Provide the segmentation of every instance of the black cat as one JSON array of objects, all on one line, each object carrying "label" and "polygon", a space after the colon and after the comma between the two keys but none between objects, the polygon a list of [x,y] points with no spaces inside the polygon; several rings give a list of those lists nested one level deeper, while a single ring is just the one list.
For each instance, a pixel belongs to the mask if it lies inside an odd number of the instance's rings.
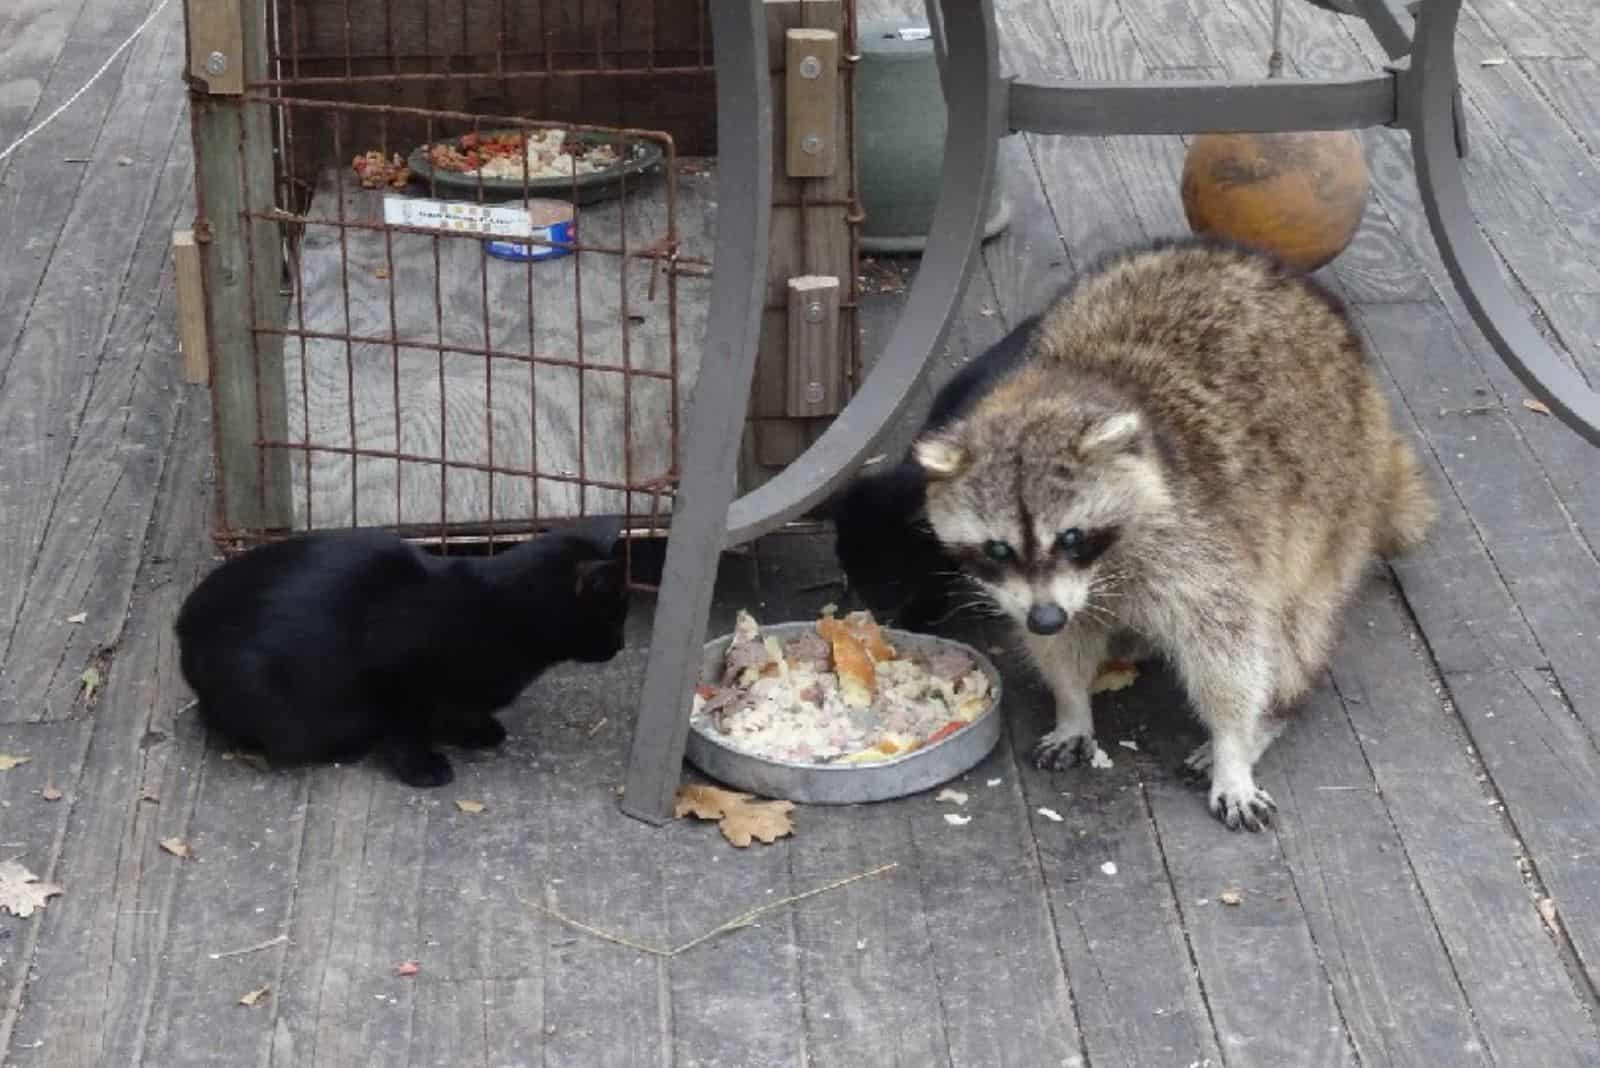
[{"label": "black cat", "polygon": [[[861,475],[820,509],[818,514],[833,521],[836,533],[835,552],[851,591],[881,620],[911,631],[923,631],[953,614],[957,564],[948,559],[922,517],[926,490],[922,468],[907,456],[896,465]],[[936,394],[922,432],[938,430],[968,410],[1026,358],[1038,320],[1032,316],[955,374]]]},{"label": "black cat", "polygon": [[494,556],[436,557],[385,531],[318,532],[254,549],[218,566],[187,598],[176,621],[181,668],[208,727],[238,746],[261,751],[276,764],[354,760],[377,748],[407,785],[432,788],[452,781],[451,765],[434,744],[492,748],[507,734],[494,715],[546,668],[561,661],[604,662],[622,649],[628,596],[622,566],[612,555],[621,524],[547,534]]}]

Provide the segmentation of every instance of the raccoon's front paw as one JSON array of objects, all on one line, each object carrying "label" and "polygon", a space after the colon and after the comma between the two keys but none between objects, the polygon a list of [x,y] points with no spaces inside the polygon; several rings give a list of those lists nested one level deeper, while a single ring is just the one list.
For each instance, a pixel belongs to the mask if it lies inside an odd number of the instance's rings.
[{"label": "raccoon's front paw", "polygon": [[1248,779],[1241,784],[1231,785],[1213,782],[1209,798],[1210,812],[1231,830],[1246,829],[1256,833],[1271,825],[1272,816],[1277,807],[1269,793]]},{"label": "raccoon's front paw", "polygon": [[1043,735],[1035,745],[1032,756],[1035,766],[1045,770],[1062,770],[1091,762],[1097,748],[1092,733],[1068,731],[1058,728]]}]

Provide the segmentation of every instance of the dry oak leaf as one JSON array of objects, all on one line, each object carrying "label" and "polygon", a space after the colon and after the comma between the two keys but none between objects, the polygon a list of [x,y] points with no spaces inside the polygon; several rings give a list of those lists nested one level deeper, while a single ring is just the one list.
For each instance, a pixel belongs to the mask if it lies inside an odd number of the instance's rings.
[{"label": "dry oak leaf", "polygon": [[1238,906],[1242,904],[1243,899],[1243,895],[1241,891],[1234,889],[1223,890],[1218,896],[1218,900],[1224,905],[1229,906]]},{"label": "dry oak leaf", "polygon": [[790,815],[795,805],[788,801],[753,800],[752,795],[730,791],[704,784],[685,784],[678,792],[675,804],[675,814],[679,819],[690,814],[702,820],[717,820],[722,834],[734,846],[745,849],[756,839],[769,844],[794,832]]},{"label": "dry oak leaf", "polygon": [[191,854],[190,847],[184,839],[177,837],[162,838],[159,843],[162,849],[172,855],[181,858],[189,858]]},{"label": "dry oak leaf", "polygon": [[0,862],[0,910],[18,917],[28,917],[38,908],[45,907],[48,898],[64,893],[64,889],[58,885],[39,881],[38,877],[16,861]]},{"label": "dry oak leaf", "polygon": [[1546,415],[1552,414],[1549,407],[1539,400],[1530,398],[1526,398],[1522,402],[1524,408],[1537,414]]},{"label": "dry oak leaf", "polygon": [[462,799],[456,799],[455,805],[461,813],[470,814],[480,814],[486,810],[486,805],[481,801]]},{"label": "dry oak leaf", "polygon": [[247,993],[240,997],[238,1001],[239,1005],[250,1007],[255,1005],[269,994],[270,990],[270,986],[263,986]]},{"label": "dry oak leaf", "polygon": [[0,771],[7,771],[30,761],[31,756],[17,756],[6,753],[0,753]]}]

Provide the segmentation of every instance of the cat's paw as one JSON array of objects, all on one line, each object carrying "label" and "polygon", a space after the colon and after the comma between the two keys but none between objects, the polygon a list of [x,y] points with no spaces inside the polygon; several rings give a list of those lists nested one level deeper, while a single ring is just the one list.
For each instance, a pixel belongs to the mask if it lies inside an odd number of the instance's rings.
[{"label": "cat's paw", "polygon": [[1042,736],[1033,749],[1032,758],[1038,768],[1046,770],[1063,770],[1092,761],[1097,748],[1092,733],[1069,733],[1056,729]]},{"label": "cat's paw", "polygon": [[417,788],[434,788],[446,785],[453,781],[454,774],[449,760],[442,754],[424,749],[408,749],[403,751],[391,753],[391,759],[398,778],[407,785]]},{"label": "cat's paw", "polygon": [[446,741],[463,747],[488,749],[499,746],[507,737],[506,728],[497,720],[491,716],[458,726]]}]

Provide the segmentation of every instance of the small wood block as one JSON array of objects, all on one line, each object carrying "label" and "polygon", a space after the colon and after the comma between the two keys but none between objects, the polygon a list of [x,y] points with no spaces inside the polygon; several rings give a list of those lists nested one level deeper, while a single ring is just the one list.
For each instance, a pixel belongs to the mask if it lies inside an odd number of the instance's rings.
[{"label": "small wood block", "polygon": [[208,93],[215,95],[242,95],[244,86],[245,53],[243,27],[239,0],[185,0],[189,42],[189,73],[192,78],[205,85]]},{"label": "small wood block", "polygon": [[786,31],[786,80],[787,172],[792,177],[818,178],[834,175],[837,164],[836,111],[838,100],[839,37],[835,31],[799,28]]},{"label": "small wood block", "polygon": [[841,408],[844,391],[844,356],[839,347],[840,279],[830,276],[806,275],[788,279],[788,368],[785,413],[796,418],[836,414]]},{"label": "small wood block", "polygon": [[206,324],[202,271],[198,246],[191,230],[176,230],[172,238],[180,348],[183,355],[184,380],[192,385],[209,383],[210,363]]}]

